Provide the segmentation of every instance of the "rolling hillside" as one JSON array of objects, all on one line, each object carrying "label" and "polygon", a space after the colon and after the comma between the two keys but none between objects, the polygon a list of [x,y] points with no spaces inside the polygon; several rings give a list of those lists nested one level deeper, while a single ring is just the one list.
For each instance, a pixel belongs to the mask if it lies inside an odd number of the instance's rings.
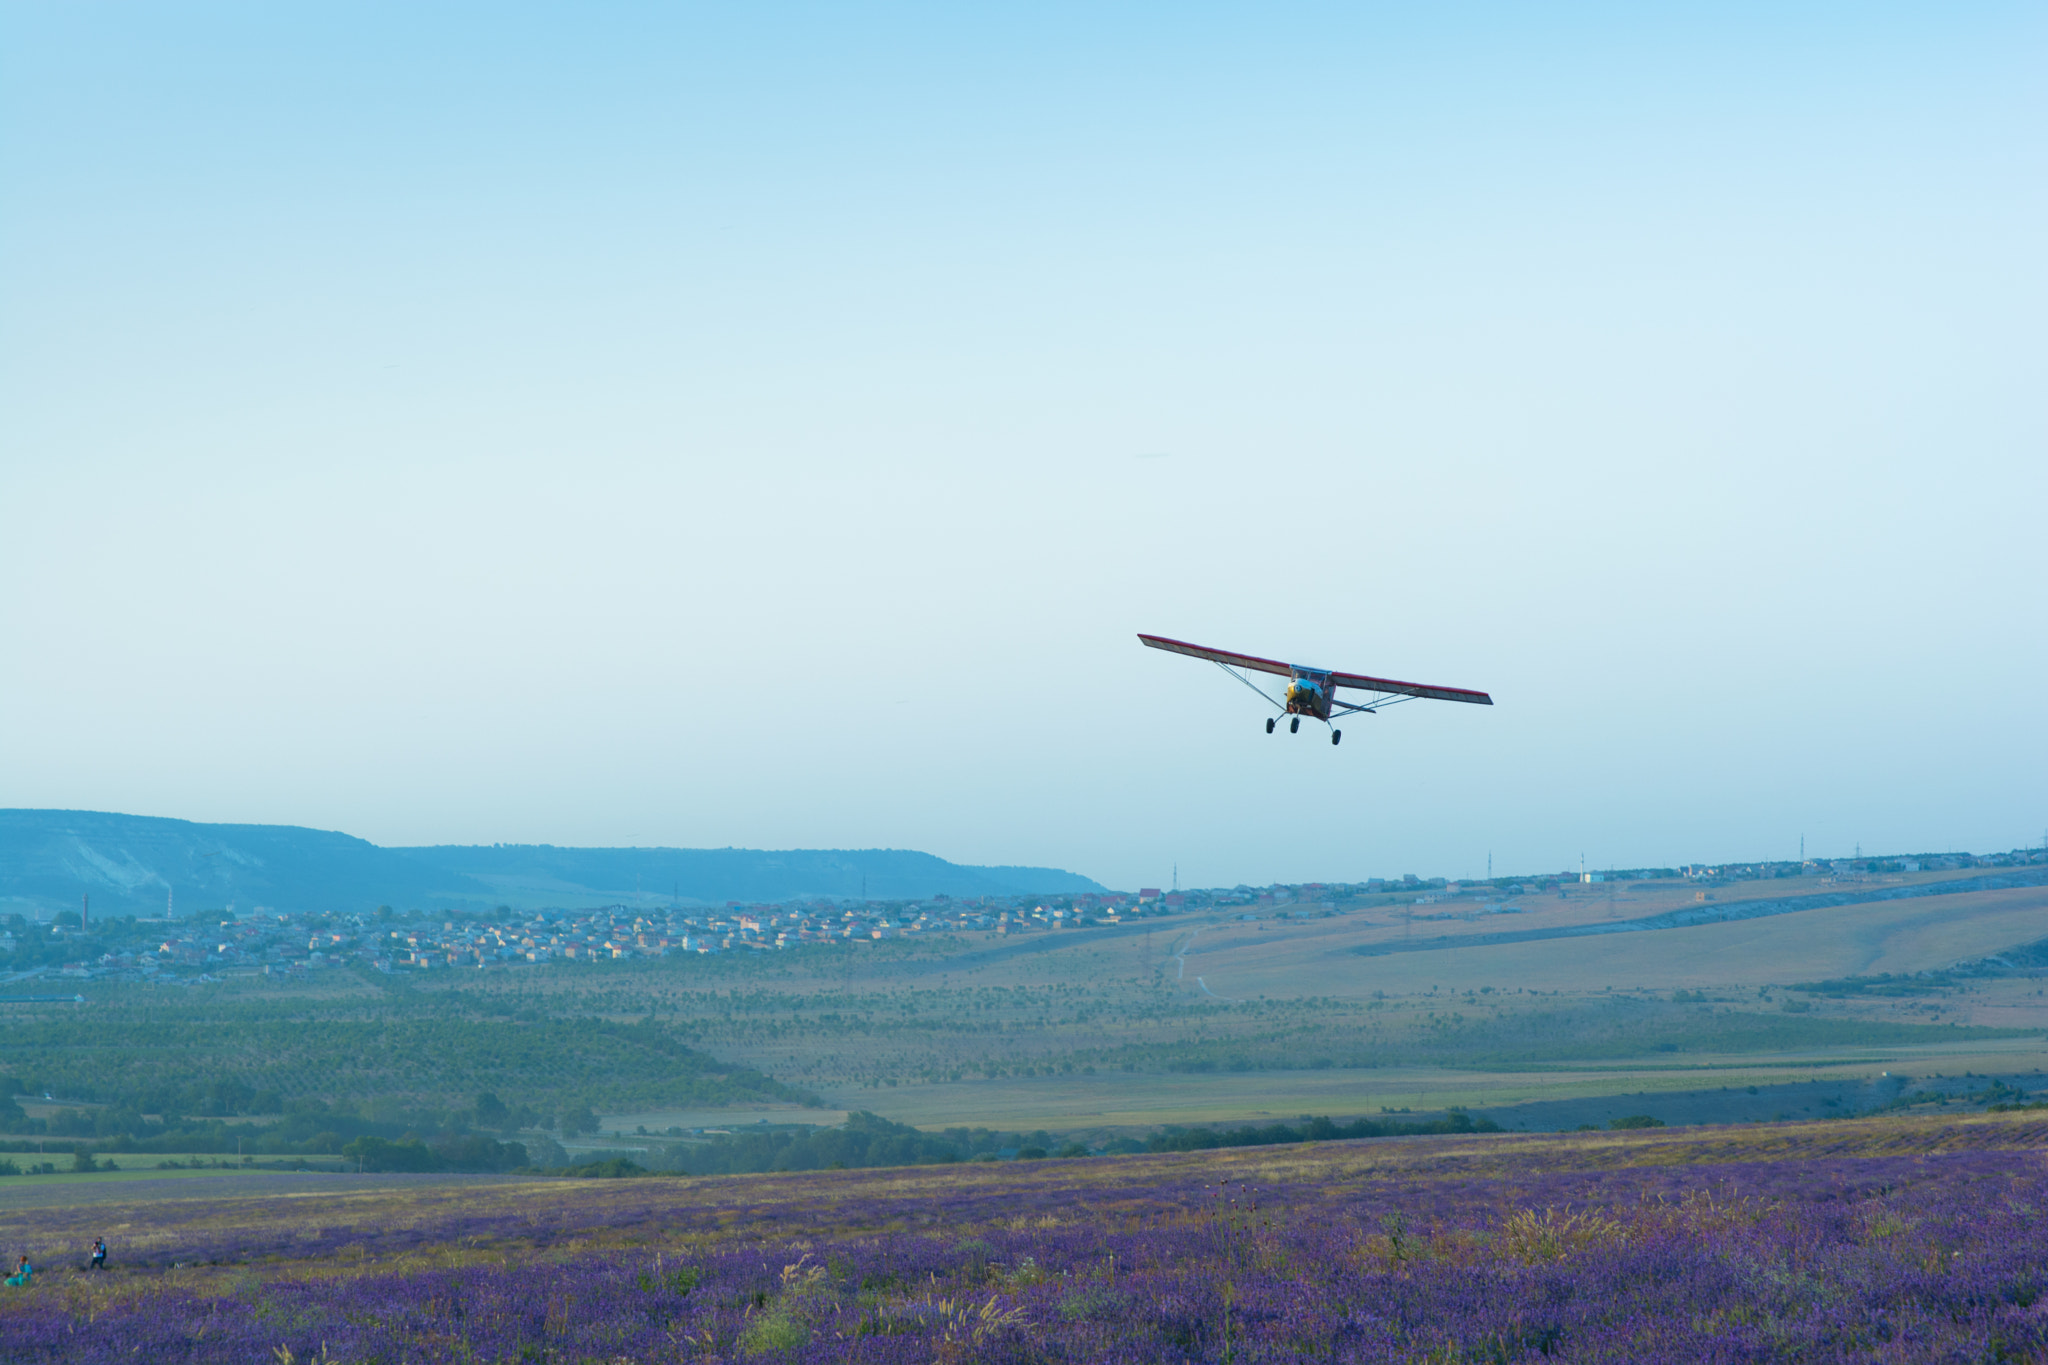
[{"label": "rolling hillside", "polygon": [[886,898],[1028,894],[1102,889],[1086,877],[1050,868],[960,866],[924,853],[897,850],[795,851],[558,848],[549,846],[384,848],[345,834],[288,826],[209,824],[115,813],[0,809],[0,913],[39,915],[79,908],[87,895],[94,915],[153,916],[234,910],[361,911],[386,903],[402,909],[575,907],[634,900],[712,903],[861,895]]},{"label": "rolling hillside", "polygon": [[778,901],[819,897],[912,899],[941,894],[957,897],[1099,891],[1105,889],[1088,878],[1056,869],[1007,866],[983,867],[955,865],[928,854],[902,850],[799,850],[768,852],[738,849],[566,848],[542,845],[420,847],[394,850],[451,876],[476,880],[515,904],[563,898],[665,901],[671,897],[716,903],[731,900]]}]

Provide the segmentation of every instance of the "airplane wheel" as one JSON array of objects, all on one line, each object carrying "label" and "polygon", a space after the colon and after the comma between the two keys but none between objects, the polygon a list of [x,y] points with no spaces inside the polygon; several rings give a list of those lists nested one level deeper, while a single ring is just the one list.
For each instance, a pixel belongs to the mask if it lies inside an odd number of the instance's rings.
[{"label": "airplane wheel", "polygon": [[1333,746],[1338,744],[1341,740],[1341,731],[1333,729],[1332,734],[1332,742]]},{"label": "airplane wheel", "polygon": [[1297,733],[1299,729],[1300,719],[1296,716],[1290,720],[1290,733]]},{"label": "airplane wheel", "polygon": [[1267,718],[1265,722],[1266,733],[1270,734],[1274,732],[1276,723],[1275,718]]}]

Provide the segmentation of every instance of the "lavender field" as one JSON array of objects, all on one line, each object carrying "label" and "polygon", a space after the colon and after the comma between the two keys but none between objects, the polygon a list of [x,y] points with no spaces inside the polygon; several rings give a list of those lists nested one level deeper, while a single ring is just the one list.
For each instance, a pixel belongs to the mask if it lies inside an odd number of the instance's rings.
[{"label": "lavender field", "polygon": [[[4,1250],[46,1266],[31,1287],[0,1292],[0,1360],[80,1362],[1202,1361],[2048,1361],[2048,1124],[2016,1114],[1947,1122],[1917,1119],[1619,1134],[1448,1137],[1137,1157],[714,1179],[500,1184],[226,1199],[189,1198],[8,1214]],[[97,1276],[75,1269],[95,1232],[112,1243],[114,1270]]]}]

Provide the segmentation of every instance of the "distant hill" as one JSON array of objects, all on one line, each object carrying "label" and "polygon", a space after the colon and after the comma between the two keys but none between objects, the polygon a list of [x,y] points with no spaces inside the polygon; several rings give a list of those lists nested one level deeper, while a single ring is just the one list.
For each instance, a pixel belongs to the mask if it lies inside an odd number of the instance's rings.
[{"label": "distant hill", "polygon": [[233,906],[244,913],[257,906],[302,910],[362,910],[382,904],[439,908],[485,901],[491,893],[480,883],[452,875],[345,834],[287,826],[209,824],[102,812],[0,810],[0,912],[79,909],[82,895],[89,895],[95,915],[162,915],[173,900],[178,915]]},{"label": "distant hill", "polygon": [[396,851],[434,869],[482,882],[496,894],[524,902],[602,899],[664,902],[673,897],[703,902],[792,900],[816,897],[911,899],[943,894],[955,897],[1096,891],[1105,889],[1087,877],[1051,868],[955,865],[926,853],[899,850],[800,850],[768,852],[738,849],[570,848],[539,845],[405,847]]},{"label": "distant hill", "polygon": [[665,903],[674,895],[691,902],[766,901],[862,894],[878,899],[1100,891],[1092,880],[1058,869],[958,866],[927,854],[894,850],[761,852],[752,850],[582,849],[530,845],[387,849],[344,834],[289,826],[208,824],[114,813],[0,809],[0,913],[38,914],[77,908],[87,894],[94,914],[155,916],[224,910],[361,911],[385,904],[404,909],[579,907],[613,902]]}]

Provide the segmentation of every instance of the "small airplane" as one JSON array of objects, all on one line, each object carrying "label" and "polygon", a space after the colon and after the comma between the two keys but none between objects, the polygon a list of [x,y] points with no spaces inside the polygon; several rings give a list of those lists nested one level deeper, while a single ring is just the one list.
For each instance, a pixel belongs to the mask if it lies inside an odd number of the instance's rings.
[{"label": "small airplane", "polygon": [[[1298,732],[1303,715],[1329,723],[1350,714],[1375,714],[1387,706],[1414,699],[1432,699],[1492,706],[1488,693],[1466,689],[1416,684],[1296,665],[1140,633],[1138,639],[1146,646],[1213,662],[1289,716],[1289,733]],[[1291,679],[1282,700],[1271,696],[1237,670],[1245,669],[1281,675]],[[1334,692],[1340,688],[1375,694],[1362,704],[1335,699]],[[1279,716],[1266,719],[1266,733],[1274,733]],[[1342,731],[1331,726],[1331,744],[1339,744]]]}]

